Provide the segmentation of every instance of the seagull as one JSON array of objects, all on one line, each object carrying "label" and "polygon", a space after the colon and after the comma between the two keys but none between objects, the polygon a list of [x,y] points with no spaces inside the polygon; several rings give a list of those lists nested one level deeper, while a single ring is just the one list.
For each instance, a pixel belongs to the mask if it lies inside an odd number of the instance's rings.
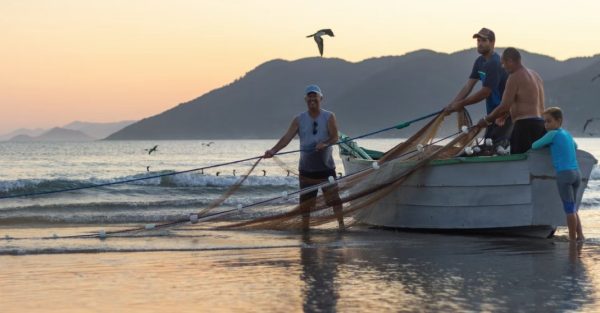
[{"label": "seagull", "polygon": [[591,80],[592,82],[599,78],[600,78],[600,74],[598,74],[598,75],[592,78]]},{"label": "seagull", "polygon": [[149,156],[152,152],[158,151],[157,150],[158,145],[156,145],[150,149],[145,149],[145,151],[148,151]]},{"label": "seagull", "polygon": [[585,132],[585,131],[587,127],[591,122],[595,120],[600,119],[600,118],[596,117],[588,119],[587,119],[583,127],[583,131],[581,132]]},{"label": "seagull", "polygon": [[328,36],[334,37],[334,34],[331,29],[322,29],[311,35],[308,35],[307,38],[312,37],[313,37],[318,46],[321,57],[323,56],[323,40],[321,37],[325,35],[330,35]]}]

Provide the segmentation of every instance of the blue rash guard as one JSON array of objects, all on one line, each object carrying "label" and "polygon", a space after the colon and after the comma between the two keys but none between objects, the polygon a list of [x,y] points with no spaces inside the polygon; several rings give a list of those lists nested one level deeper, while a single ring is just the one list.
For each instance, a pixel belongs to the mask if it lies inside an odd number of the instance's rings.
[{"label": "blue rash guard", "polygon": [[576,154],[577,145],[570,134],[570,133],[562,128],[557,128],[559,129],[549,131],[541,138],[532,144],[532,149],[540,149],[546,146],[550,146],[553,164],[557,172],[569,170],[578,170],[579,168],[577,163]]}]

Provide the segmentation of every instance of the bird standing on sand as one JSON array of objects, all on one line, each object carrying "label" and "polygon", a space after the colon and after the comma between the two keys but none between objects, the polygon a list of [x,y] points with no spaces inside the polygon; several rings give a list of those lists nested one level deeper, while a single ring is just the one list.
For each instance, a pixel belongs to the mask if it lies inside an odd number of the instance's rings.
[{"label": "bird standing on sand", "polygon": [[216,176],[219,176],[220,174],[220,172],[216,172]]},{"label": "bird standing on sand", "polygon": [[263,176],[266,176],[266,170],[263,169],[262,172],[263,172]]},{"label": "bird standing on sand", "polygon": [[150,149],[146,149],[144,150],[149,152],[148,153],[149,155],[154,152],[158,150],[157,149],[158,145],[156,145]]},{"label": "bird standing on sand", "polygon": [[598,75],[592,78],[591,80],[592,82],[599,78],[600,78],[600,74],[598,74]]},{"label": "bird standing on sand", "polygon": [[233,172],[233,176],[236,176],[236,171],[234,168]]},{"label": "bird standing on sand", "polygon": [[308,35],[307,38],[312,37],[313,37],[318,46],[318,47],[321,57],[323,56],[323,41],[322,36],[327,35],[334,37],[334,34],[331,29],[322,29],[311,35]]},{"label": "bird standing on sand", "polygon": [[149,172],[150,166],[148,166],[146,167],[147,171],[148,172]]}]

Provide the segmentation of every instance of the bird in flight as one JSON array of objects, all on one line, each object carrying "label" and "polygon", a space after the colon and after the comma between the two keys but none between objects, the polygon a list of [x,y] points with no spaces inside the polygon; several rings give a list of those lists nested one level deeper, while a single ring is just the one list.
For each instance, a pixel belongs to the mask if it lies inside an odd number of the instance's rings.
[{"label": "bird in flight", "polygon": [[318,46],[318,47],[321,57],[323,56],[323,41],[322,36],[327,35],[334,37],[334,34],[331,29],[322,29],[311,35],[308,35],[307,38],[312,37],[313,37]]},{"label": "bird in flight", "polygon": [[158,150],[157,149],[158,145],[156,145],[150,149],[146,149],[144,150],[149,152],[148,153],[149,155],[154,152]]},{"label": "bird in flight", "polygon": [[595,120],[596,120],[600,119],[600,118],[596,117],[588,119],[587,119],[585,123],[584,124],[582,133],[583,131],[584,133],[589,124]]},{"label": "bird in flight", "polygon": [[202,146],[206,146],[209,147],[213,144],[215,143],[212,141],[208,143],[202,143]]},{"label": "bird in flight", "polygon": [[599,78],[600,78],[600,74],[598,74],[598,75],[592,78],[591,80],[592,82]]}]

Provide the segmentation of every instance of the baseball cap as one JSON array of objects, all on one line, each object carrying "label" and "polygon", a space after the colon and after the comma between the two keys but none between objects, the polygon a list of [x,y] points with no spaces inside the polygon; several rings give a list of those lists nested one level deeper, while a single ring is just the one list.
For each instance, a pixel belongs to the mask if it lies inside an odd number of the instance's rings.
[{"label": "baseball cap", "polygon": [[305,91],[305,95],[309,95],[308,94],[313,92],[318,94],[319,96],[323,96],[323,94],[319,86],[313,84],[306,87]]},{"label": "baseball cap", "polygon": [[482,28],[479,32],[474,34],[472,38],[476,38],[481,37],[479,38],[487,39],[491,41],[495,41],[495,35],[493,31],[489,29],[485,28]]}]

